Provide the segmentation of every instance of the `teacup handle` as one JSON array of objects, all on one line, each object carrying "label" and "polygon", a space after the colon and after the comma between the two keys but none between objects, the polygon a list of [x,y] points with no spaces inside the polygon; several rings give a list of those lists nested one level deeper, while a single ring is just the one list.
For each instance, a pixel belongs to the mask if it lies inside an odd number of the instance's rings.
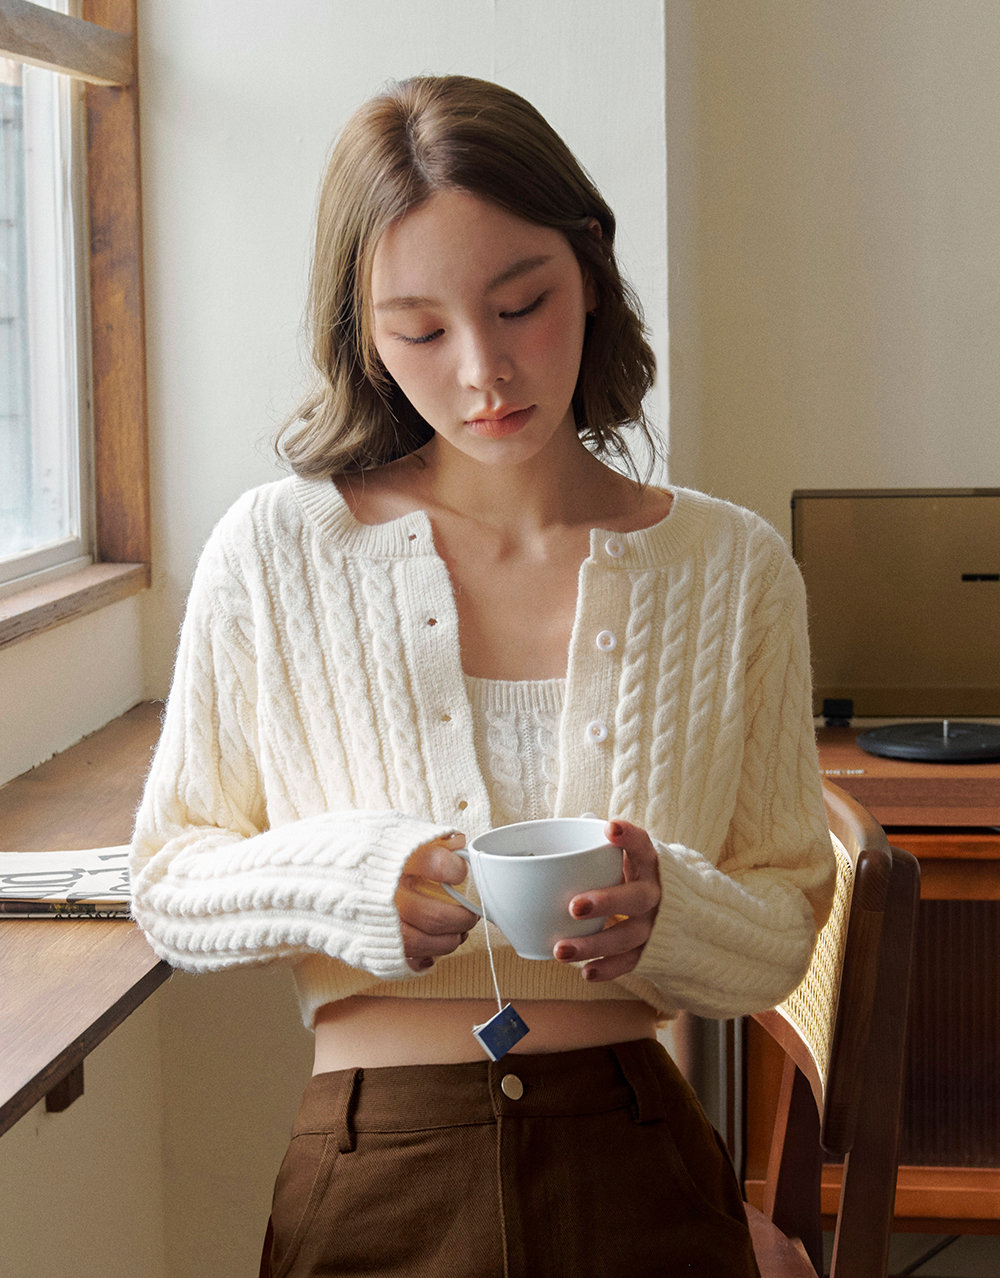
[{"label": "teacup handle", "polygon": [[[470,901],[462,894],[448,884],[441,883],[441,887],[456,901],[480,917],[483,917],[483,909]],[[456,853],[471,865],[471,859],[469,853],[466,849],[453,849]]]}]

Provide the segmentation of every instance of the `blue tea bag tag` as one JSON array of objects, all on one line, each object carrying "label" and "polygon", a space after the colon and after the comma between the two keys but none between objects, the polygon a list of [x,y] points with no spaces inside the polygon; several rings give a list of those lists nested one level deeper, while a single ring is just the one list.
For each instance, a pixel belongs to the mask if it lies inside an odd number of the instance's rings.
[{"label": "blue tea bag tag", "polygon": [[473,1028],[473,1035],[493,1062],[499,1060],[529,1032],[529,1028],[510,1003],[486,1022]]}]

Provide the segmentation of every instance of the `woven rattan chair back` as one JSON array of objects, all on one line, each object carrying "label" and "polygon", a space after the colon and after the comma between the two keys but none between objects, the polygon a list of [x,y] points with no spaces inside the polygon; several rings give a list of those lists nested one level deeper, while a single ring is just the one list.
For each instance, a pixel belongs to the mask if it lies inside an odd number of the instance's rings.
[{"label": "woven rattan chair back", "polygon": [[[886,1273],[901,1120],[903,1067],[910,967],[919,891],[919,869],[913,856],[890,847],[880,826],[866,810],[838,787],[825,783],[824,794],[837,862],[837,887],[831,915],[820,934],[809,971],[798,989],[779,1007],[754,1017],[785,1051],[785,1063],[765,1187],[763,1219],[755,1212],[751,1221],[763,1274],[822,1274],[821,1189],[823,1154],[845,1161],[830,1278],[875,1278]],[[771,1242],[769,1255],[775,1267],[768,1269],[761,1254],[766,1224],[797,1242],[792,1249]]]}]

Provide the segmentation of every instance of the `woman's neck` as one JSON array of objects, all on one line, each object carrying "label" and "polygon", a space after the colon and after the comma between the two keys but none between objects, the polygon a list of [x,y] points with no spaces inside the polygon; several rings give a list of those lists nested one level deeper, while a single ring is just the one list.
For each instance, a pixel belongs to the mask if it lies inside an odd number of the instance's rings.
[{"label": "woman's neck", "polygon": [[671,494],[642,487],[604,465],[586,449],[571,424],[522,464],[505,466],[484,464],[436,436],[418,453],[372,472],[337,480],[354,517],[367,525],[385,523],[421,508],[430,517],[436,549],[448,569],[458,613],[462,668],[474,677],[517,681],[563,677],[567,669],[567,656],[576,614],[580,564],[589,556],[591,528],[628,533],[656,524],[670,512]]},{"label": "woman's neck", "polygon": [[462,522],[470,535],[480,533],[509,547],[532,546],[537,550],[549,537],[585,532],[596,526],[624,532],[647,526],[666,516],[670,498],[654,489],[646,489],[605,465],[588,450],[572,427],[555,435],[530,461],[515,465],[489,465],[470,457],[437,435],[415,453],[376,470],[338,476],[338,485],[353,514],[361,523],[380,524],[421,508],[436,522]]},{"label": "woman's neck", "polygon": [[485,465],[471,458],[437,435],[417,454],[424,467],[414,482],[429,508],[444,510],[486,526],[509,541],[534,540],[548,530],[601,526],[604,519],[621,517],[625,509],[637,509],[643,492],[637,484],[607,467],[586,448],[574,430],[557,433],[531,460],[517,465]]}]

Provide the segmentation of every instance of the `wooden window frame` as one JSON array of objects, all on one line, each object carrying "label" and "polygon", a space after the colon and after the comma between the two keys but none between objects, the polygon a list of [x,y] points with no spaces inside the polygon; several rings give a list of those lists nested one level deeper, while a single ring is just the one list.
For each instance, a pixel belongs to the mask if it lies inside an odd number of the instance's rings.
[{"label": "wooden window frame", "polygon": [[82,0],[82,18],[70,17],[22,0],[0,0],[0,55],[83,79],[87,166],[86,189],[89,255],[95,526],[94,565],[0,600],[0,648],[134,594],[150,585],[150,515],[140,183],[139,118],[136,52],[136,0]]}]

